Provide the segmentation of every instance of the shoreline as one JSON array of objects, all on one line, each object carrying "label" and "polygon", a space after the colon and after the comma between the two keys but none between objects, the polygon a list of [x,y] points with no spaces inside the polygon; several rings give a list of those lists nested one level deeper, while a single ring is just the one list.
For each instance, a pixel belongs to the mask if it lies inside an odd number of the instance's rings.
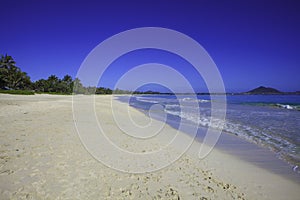
[{"label": "shoreline", "polygon": [[[272,147],[262,143],[258,143],[254,141],[248,139],[242,136],[239,136],[232,133],[227,132],[223,130],[217,143],[216,146],[219,150],[226,151],[247,161],[256,163],[260,166],[273,171],[277,173],[286,175],[290,177],[298,182],[300,181],[300,171],[293,170],[299,166],[297,161],[282,157],[283,155],[278,154]],[[277,169],[273,169],[273,165],[268,166],[266,162],[260,162],[264,157],[254,158],[248,158],[247,152],[245,151],[244,147],[248,149],[245,150],[253,150],[261,153],[268,158],[272,158],[273,164],[281,166],[282,170],[278,171]],[[200,125],[197,136],[194,138],[201,143],[207,130],[207,127],[201,127]],[[178,129],[178,120],[167,120],[167,123],[174,128]],[[237,145],[241,149],[237,149],[244,152],[245,154],[234,151],[234,149],[229,146],[228,141],[233,145]],[[133,106],[133,108],[137,109],[146,115],[147,110]],[[162,117],[157,114],[155,119],[163,121]],[[188,131],[185,131],[186,134],[190,135]],[[121,102],[123,100],[117,99]],[[180,120],[178,116],[175,117]],[[241,143],[244,145],[239,145]],[[118,97],[119,95],[115,96]]]},{"label": "shoreline", "polygon": [[[193,142],[190,150],[171,165],[158,171],[142,174],[131,174],[118,172],[105,166],[91,156],[86,150],[81,143],[75,129],[72,114],[72,96],[34,95],[30,96],[0,95],[1,154],[0,189],[0,199],[23,198],[46,199],[65,198],[124,198],[133,199],[146,198],[151,199],[160,197],[170,199],[174,198],[189,199],[198,199],[203,197],[210,199],[281,199],[285,198],[292,199],[297,199],[300,194],[298,190],[299,184],[279,175],[258,167],[250,163],[215,148],[205,159],[201,160],[196,156],[200,146],[198,142]],[[122,147],[139,152],[144,148],[147,151],[155,148],[156,140],[145,144],[133,143],[120,139],[120,131],[111,119],[110,96],[96,96],[96,107],[97,113],[106,126],[106,133],[117,143]],[[137,120],[148,119],[148,117],[133,107],[129,110]],[[114,99],[115,106],[121,110],[128,107]],[[165,129],[166,133],[171,133],[177,130],[166,124]],[[120,117],[125,117],[124,113],[119,113]]]},{"label": "shoreline", "polygon": [[[217,150],[233,156],[244,161],[255,165],[260,168],[267,170],[271,172],[289,179],[299,184],[300,184],[300,173],[292,170],[295,166],[285,160],[278,157],[275,152],[266,147],[247,140],[238,136],[223,131],[219,138],[217,143],[214,148],[218,149]],[[199,127],[197,135],[194,140],[198,143],[202,142],[204,133],[206,133],[207,128]],[[173,122],[167,122],[172,128],[176,129],[177,125]],[[146,115],[146,111],[141,109],[135,108],[142,113]],[[154,119],[160,120],[158,116]],[[188,131],[183,133],[189,135]],[[199,149],[200,144],[197,144]]]}]

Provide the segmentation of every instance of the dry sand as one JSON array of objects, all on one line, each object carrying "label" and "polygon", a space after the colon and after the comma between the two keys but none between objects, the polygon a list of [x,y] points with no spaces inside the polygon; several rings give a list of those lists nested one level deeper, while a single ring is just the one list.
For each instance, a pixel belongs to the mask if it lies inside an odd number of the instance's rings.
[{"label": "dry sand", "polygon": [[[20,96],[0,94],[0,199],[300,199],[300,185],[290,180],[215,149],[202,161],[196,156],[200,143],[194,142],[190,150],[174,163],[167,167],[151,173],[134,174],[121,172],[111,169],[95,159],[83,146],[76,131],[73,119],[71,96],[38,95],[30,96]],[[111,115],[110,104],[110,96],[96,96],[96,108],[98,119],[103,121],[105,133],[119,146],[132,152],[146,152],[158,149],[164,144],[164,140],[160,141],[153,138],[144,143],[140,142],[134,143],[125,136],[115,124]],[[144,114],[130,107],[132,117],[142,121],[148,119]],[[116,108],[122,111],[126,106],[125,104],[115,101]],[[174,129],[166,125],[162,129],[173,134]],[[176,147],[170,149],[170,154],[177,151]],[[123,112],[119,113],[121,118],[126,116]]]}]

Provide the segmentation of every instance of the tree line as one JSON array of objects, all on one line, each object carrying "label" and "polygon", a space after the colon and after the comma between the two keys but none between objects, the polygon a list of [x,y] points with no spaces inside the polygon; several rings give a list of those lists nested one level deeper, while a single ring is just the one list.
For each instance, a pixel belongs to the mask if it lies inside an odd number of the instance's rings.
[{"label": "tree line", "polygon": [[12,57],[13,56],[5,55],[1,55],[0,64],[0,91],[12,91],[10,90],[18,91],[30,91],[34,93],[42,93],[65,94],[73,94],[71,93],[80,94],[141,94],[158,94],[158,92],[154,92],[150,91],[144,92],[137,91],[133,92],[132,91],[117,89],[112,91],[110,88],[100,87],[85,87],[78,78],[73,79],[70,75],[66,75],[61,79],[55,75],[51,75],[46,79],[40,79],[34,82],[32,82],[30,77],[27,73],[22,71],[19,67],[16,66],[16,63]]},{"label": "tree line", "polygon": [[74,89],[76,93],[85,94],[91,94],[92,92],[98,94],[112,94],[113,92],[111,89],[102,87],[97,88],[91,87],[84,87],[78,78],[73,79],[70,75],[66,75],[61,79],[55,75],[51,75],[46,79],[40,79],[34,82],[31,81],[31,79],[27,73],[22,71],[16,64],[12,56],[7,55],[1,55],[0,64],[0,90],[28,90],[33,91],[36,93],[49,93],[68,94],[72,94]]}]

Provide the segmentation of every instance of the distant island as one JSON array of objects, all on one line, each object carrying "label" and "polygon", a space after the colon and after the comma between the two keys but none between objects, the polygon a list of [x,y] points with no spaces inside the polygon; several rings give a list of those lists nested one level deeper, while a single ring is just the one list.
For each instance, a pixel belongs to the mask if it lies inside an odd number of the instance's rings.
[{"label": "distant island", "polygon": [[292,92],[283,92],[278,90],[274,88],[261,86],[259,87],[258,87],[247,92],[240,93],[240,94],[251,95],[279,95],[277,94],[286,95],[291,95],[295,94],[299,95],[300,93],[300,91]]},{"label": "distant island", "polygon": [[244,93],[246,94],[280,94],[284,93],[276,89],[269,87],[260,86],[260,87],[254,89],[247,92]]},{"label": "distant island", "polygon": [[283,92],[278,90],[274,88],[262,86],[260,86],[256,88],[246,92],[225,93],[197,93],[197,95],[300,95],[300,91],[290,92]]}]

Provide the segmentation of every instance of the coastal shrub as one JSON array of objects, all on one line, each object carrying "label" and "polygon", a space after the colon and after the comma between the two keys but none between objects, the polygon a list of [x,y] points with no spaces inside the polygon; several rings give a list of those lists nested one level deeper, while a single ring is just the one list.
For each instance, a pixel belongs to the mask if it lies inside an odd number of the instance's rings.
[{"label": "coastal shrub", "polygon": [[33,95],[36,94],[32,91],[28,90],[0,90],[0,93],[11,94],[26,95]]}]

